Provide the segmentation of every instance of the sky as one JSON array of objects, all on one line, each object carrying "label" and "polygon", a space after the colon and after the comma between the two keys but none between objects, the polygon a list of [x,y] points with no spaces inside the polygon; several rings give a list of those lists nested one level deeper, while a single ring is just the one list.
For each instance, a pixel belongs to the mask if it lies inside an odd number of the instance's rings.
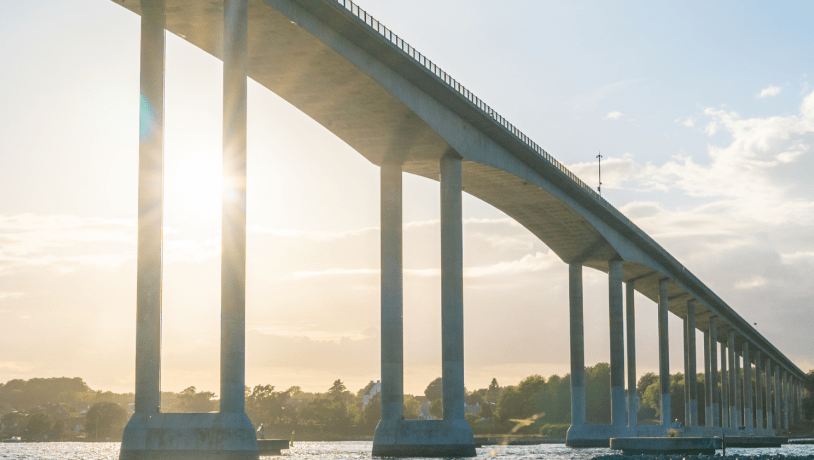
[{"label": "sky", "polygon": [[[443,0],[362,0],[359,5],[467,87],[589,184],[597,186],[597,153],[602,153],[602,195],[665,248],[804,371],[814,368],[814,194],[810,186],[814,163],[814,1],[606,2]],[[38,377],[82,377],[94,389],[127,392],[134,390],[138,131],[139,18],[110,0],[3,0],[0,5],[0,381]],[[323,392],[338,378],[354,391],[379,378],[379,169],[325,129],[269,91],[250,80],[248,142],[247,383]],[[177,392],[189,386],[219,392],[221,63],[173,34],[167,34],[162,389]],[[469,390],[486,387],[494,376],[503,385],[516,384],[525,376],[569,373],[567,267],[541,241],[497,209],[464,194],[465,383]],[[404,175],[405,392],[418,395],[441,372],[439,187],[435,181]],[[609,361],[606,274],[585,268],[586,364]],[[637,295],[638,374],[658,371],[655,303]],[[671,369],[681,373],[681,319],[670,315]]]}]

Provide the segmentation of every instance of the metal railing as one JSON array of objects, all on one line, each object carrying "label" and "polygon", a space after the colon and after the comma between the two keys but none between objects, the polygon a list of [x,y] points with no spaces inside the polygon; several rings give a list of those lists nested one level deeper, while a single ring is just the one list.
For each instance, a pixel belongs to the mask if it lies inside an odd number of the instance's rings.
[{"label": "metal railing", "polygon": [[364,23],[432,73],[508,131],[574,182],[605,208],[610,210],[622,220],[627,222],[631,228],[642,236],[647,236],[641,229],[603,198],[591,187],[586,184],[578,177],[536,143],[478,97],[426,57],[357,5],[352,0],[334,0],[340,5],[357,17]]}]

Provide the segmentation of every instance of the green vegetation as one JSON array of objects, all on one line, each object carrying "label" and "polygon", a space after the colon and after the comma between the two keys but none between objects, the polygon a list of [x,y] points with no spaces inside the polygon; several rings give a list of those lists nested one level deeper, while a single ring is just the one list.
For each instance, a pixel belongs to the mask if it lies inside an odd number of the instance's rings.
[{"label": "green vegetation", "polygon": [[[91,440],[118,439],[133,408],[133,393],[120,394],[91,390],[81,378],[62,378],[12,380],[0,386],[0,439],[17,436],[24,440],[49,441],[84,439]],[[357,439],[371,436],[380,419],[381,395],[375,391],[373,383],[355,392],[350,392],[338,378],[324,393],[308,393],[296,385],[280,392],[269,384],[246,388],[246,412],[256,426],[263,424],[266,438],[289,438],[292,431],[299,440],[328,440]],[[557,439],[564,438],[570,424],[570,374],[563,376],[553,375],[547,378],[537,375],[528,376],[516,385],[502,387],[494,378],[488,387],[466,392],[467,420],[477,435],[540,435]],[[606,362],[585,369],[587,422],[601,424],[610,422],[609,379],[610,369]],[[218,409],[216,394],[191,386],[178,393],[162,392],[162,412],[210,412]],[[442,417],[442,379],[438,378],[429,383],[422,396],[404,395],[404,419],[418,419],[422,411],[438,418]],[[640,400],[638,417],[641,424],[658,424],[660,400],[658,376],[648,372],[639,379],[636,390]],[[672,417],[681,420],[684,416],[684,374],[671,374]],[[803,407],[807,418],[814,419],[814,369],[804,391]],[[704,401],[704,377],[702,373],[698,378],[698,402]],[[704,421],[704,406],[701,402],[699,406],[699,419]]]}]

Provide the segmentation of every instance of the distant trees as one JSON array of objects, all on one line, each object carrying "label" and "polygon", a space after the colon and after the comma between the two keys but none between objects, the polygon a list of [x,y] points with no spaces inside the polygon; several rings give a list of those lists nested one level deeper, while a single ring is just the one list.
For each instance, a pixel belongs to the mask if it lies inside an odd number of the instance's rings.
[{"label": "distant trees", "polygon": [[103,439],[120,439],[125,425],[128,419],[127,411],[116,403],[108,402],[101,402],[93,405],[87,412],[85,419],[84,431],[88,434],[88,438],[96,440]]}]

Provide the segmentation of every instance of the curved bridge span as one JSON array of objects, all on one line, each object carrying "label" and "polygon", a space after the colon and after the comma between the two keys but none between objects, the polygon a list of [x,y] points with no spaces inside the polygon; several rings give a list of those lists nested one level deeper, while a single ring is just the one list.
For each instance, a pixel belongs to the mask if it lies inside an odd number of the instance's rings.
[{"label": "curved bridge span", "polygon": [[[145,89],[145,79],[163,77],[163,52],[144,50],[164,27],[225,62],[225,73],[245,65],[245,74],[307,114],[382,169],[382,419],[375,436],[374,455],[473,455],[472,434],[463,418],[463,350],[461,236],[461,191],[465,191],[505,212],[536,235],[569,266],[572,381],[572,427],[567,438],[570,445],[607,445],[608,437],[660,435],[673,425],[670,417],[667,312],[683,318],[685,326],[685,375],[696,374],[696,347],[704,348],[708,400],[698,402],[696,386],[691,383],[686,400],[686,435],[713,435],[743,427],[756,434],[769,434],[788,425],[789,418],[800,417],[801,382],[807,377],[800,369],[649,236],[519,130],[436,65],[349,0],[167,0],[161,1],[113,0],[142,16],[142,97],[163,111],[163,103]],[[444,421],[418,422],[402,421],[401,175],[402,171],[441,181],[442,219],[442,281]],[[585,424],[582,307],[582,266],[609,273],[612,425],[602,426]],[[636,425],[634,289],[657,303],[659,310],[659,342],[662,398],[662,426],[646,428]],[[152,406],[139,397],[156,392],[157,382],[145,376],[137,387],[137,415]],[[707,421],[698,421],[698,404],[706,404]],[[704,331],[705,343],[695,344],[695,329]],[[224,106],[234,101],[226,83]],[[151,29],[144,28],[152,18],[163,20]],[[151,186],[140,181],[140,199]],[[244,36],[245,42],[234,45],[232,36]],[[629,360],[627,379],[623,361]],[[755,392],[751,384],[754,364]],[[142,163],[146,143],[142,138]],[[243,372],[224,368],[221,372]]]}]

